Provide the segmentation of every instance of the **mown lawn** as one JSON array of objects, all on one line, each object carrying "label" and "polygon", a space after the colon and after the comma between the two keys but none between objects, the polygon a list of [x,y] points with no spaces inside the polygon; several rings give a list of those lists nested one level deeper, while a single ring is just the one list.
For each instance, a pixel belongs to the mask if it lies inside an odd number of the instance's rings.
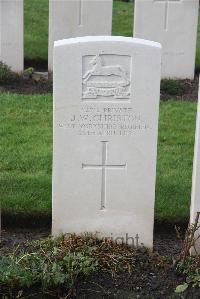
[{"label": "mown lawn", "polygon": [[[40,61],[47,61],[48,55],[48,0],[41,0],[43,1],[35,0],[25,0],[24,4],[25,10],[25,15],[24,13],[25,21],[25,59],[30,61],[29,63],[33,62],[29,60]],[[114,2],[113,13],[113,35],[132,36],[133,12],[133,3]]]},{"label": "mown lawn", "polygon": [[0,94],[0,101],[1,105],[0,116],[0,137],[1,141],[0,148],[0,195],[3,212],[10,211],[18,213],[29,214],[36,212],[40,214],[47,213],[51,214],[51,178],[52,144],[52,98],[50,95],[34,96],[24,96],[5,94]]},{"label": "mown lawn", "polygon": [[[52,153],[52,95],[46,95],[24,96],[2,93],[0,97],[1,108],[0,113],[0,137],[1,141],[0,146],[0,195],[2,206],[3,214],[40,215],[51,215],[51,175]],[[161,103],[160,110],[159,137],[157,174],[156,199],[156,218],[160,220],[174,221],[180,220],[184,221],[188,217],[190,200],[194,135],[195,125],[196,103],[170,101]]]},{"label": "mown lawn", "polygon": [[[33,60],[39,62],[47,62],[48,52],[48,0],[25,0],[25,59],[28,60],[28,66],[32,66]],[[113,27],[112,34],[115,35],[128,36],[132,36],[133,28],[133,3],[129,3],[117,1],[114,1],[113,10]],[[196,65],[196,69],[200,70],[200,17],[199,19],[197,46]]]}]

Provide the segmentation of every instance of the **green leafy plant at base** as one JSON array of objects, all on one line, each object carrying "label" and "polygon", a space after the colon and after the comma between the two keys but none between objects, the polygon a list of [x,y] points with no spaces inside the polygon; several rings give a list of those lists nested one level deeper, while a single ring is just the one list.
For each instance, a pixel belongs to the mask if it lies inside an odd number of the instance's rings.
[{"label": "green leafy plant at base", "polygon": [[[188,228],[185,234],[185,238],[182,242],[182,249],[180,253],[177,265],[177,269],[178,273],[183,274],[186,278],[184,283],[180,285],[177,286],[175,292],[178,293],[182,293],[189,287],[196,287],[200,288],[200,255],[197,251],[195,245],[196,247],[196,242],[199,238],[200,237],[196,234],[198,230],[199,232],[200,227],[199,223],[200,213],[197,213],[196,218],[194,224],[188,226]],[[179,239],[180,239],[180,236],[179,231],[177,231]],[[190,255],[190,253],[197,253],[194,255]]]},{"label": "green leafy plant at base", "polygon": [[92,249],[87,249],[87,245],[81,252],[71,252],[69,246],[68,248],[63,245],[64,238],[56,239],[54,240],[50,238],[45,240],[33,242],[25,249],[16,248],[14,252],[6,255],[0,256],[0,288],[4,289],[4,295],[7,294],[11,295],[15,298],[21,289],[33,287],[37,284],[43,290],[47,291],[64,286],[68,290],[73,289],[74,286],[79,276],[86,276],[93,272],[97,269],[98,265],[97,261],[92,257],[90,255]]},{"label": "green leafy plant at base", "polygon": [[161,81],[161,91],[162,93],[174,96],[179,96],[183,95],[186,91],[186,88],[184,84],[184,80],[183,82],[179,80],[178,80],[165,79]]},{"label": "green leafy plant at base", "polygon": [[197,287],[200,288],[200,254],[196,254],[198,255],[190,256],[189,255],[183,260],[179,260],[179,262],[177,264],[177,269],[178,273],[182,274],[186,277],[185,279],[185,283],[182,284],[177,286],[176,291],[177,293],[181,293],[185,291],[189,286],[193,287]]},{"label": "green leafy plant at base", "polygon": [[177,269],[179,273],[184,275],[186,278],[185,277],[185,282],[182,284],[177,286],[175,292],[178,293],[182,293],[189,287],[195,287],[200,288],[200,255],[195,256],[187,257],[183,265],[182,261],[178,263]]},{"label": "green leafy plant at base", "polygon": [[13,80],[16,75],[11,71],[10,67],[6,65],[6,64],[1,61],[0,62],[0,83],[7,83],[12,80]]},{"label": "green leafy plant at base", "polygon": [[35,291],[37,295],[47,293],[57,297],[55,298],[69,298],[66,296],[75,295],[76,287],[78,283],[93,274],[98,273],[106,274],[112,277],[116,277],[122,273],[128,274],[141,272],[143,267],[150,269],[163,268],[167,269],[168,265],[166,259],[144,248],[132,248],[124,244],[123,245],[117,244],[108,239],[100,240],[94,235],[88,234],[79,236],[70,234],[65,236],[64,235],[56,239],[49,238],[20,245],[13,252],[2,255],[0,254],[0,298],[20,298],[28,293],[30,296],[30,291]]},{"label": "green leafy plant at base", "polygon": [[175,292],[178,293],[182,293],[188,288],[188,284],[187,283],[183,283],[185,284],[178,285],[176,288]]}]

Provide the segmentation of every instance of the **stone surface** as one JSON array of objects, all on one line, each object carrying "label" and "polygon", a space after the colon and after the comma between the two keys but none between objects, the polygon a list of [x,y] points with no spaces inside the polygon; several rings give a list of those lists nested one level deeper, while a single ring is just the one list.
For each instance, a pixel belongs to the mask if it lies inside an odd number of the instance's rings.
[{"label": "stone surface", "polygon": [[67,38],[78,37],[82,36],[105,35],[111,35],[112,23],[112,10],[113,0],[53,0],[49,0],[49,55],[48,59],[49,71],[52,71],[53,67],[53,47],[54,41],[61,40]]},{"label": "stone surface", "polygon": [[12,70],[16,72],[22,72],[24,67],[24,57],[23,40],[24,36],[23,23],[23,0],[0,0],[0,61],[2,61],[12,68]]},{"label": "stone surface", "polygon": [[79,233],[88,232],[97,233],[99,237],[109,237],[120,242],[124,237],[124,242],[129,238],[128,242],[133,245],[142,244],[152,248],[153,240],[154,200],[156,168],[157,138],[159,103],[161,56],[161,48],[160,44],[132,38],[114,37],[83,37],[55,42],[54,57],[54,111],[53,198],[53,234],[72,232]]},{"label": "stone surface", "polygon": [[[196,126],[195,143],[194,152],[193,167],[192,188],[191,202],[190,213],[190,224],[194,224],[198,213],[200,212],[200,88],[199,91],[199,96],[197,110]],[[195,247],[199,254],[200,252],[200,239],[197,240]],[[200,228],[196,233],[197,238],[200,234]],[[191,253],[195,253],[195,249],[193,249]],[[200,220],[198,224],[199,226],[200,224]]]},{"label": "stone surface", "polygon": [[194,77],[196,44],[199,0],[135,0],[134,36],[140,38],[156,41],[161,43],[163,49],[162,56],[162,78],[174,78],[183,79],[188,78],[193,79]]}]

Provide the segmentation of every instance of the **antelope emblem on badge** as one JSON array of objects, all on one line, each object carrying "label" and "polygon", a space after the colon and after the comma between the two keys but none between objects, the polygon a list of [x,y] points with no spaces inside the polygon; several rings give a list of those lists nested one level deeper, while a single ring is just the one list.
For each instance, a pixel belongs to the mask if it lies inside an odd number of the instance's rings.
[{"label": "antelope emblem on badge", "polygon": [[100,54],[93,57],[89,62],[89,69],[83,75],[82,80],[84,88],[83,93],[83,99],[96,99],[99,97],[113,97],[116,99],[125,99],[129,98],[130,94],[130,89],[129,91],[130,84],[130,80],[128,77],[126,69],[120,65],[104,65]]}]

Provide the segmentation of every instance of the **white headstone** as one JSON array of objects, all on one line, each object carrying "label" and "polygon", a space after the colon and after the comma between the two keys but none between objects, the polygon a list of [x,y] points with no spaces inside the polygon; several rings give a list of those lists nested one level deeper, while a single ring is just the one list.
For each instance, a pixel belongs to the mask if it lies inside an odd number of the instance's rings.
[{"label": "white headstone", "polygon": [[160,74],[161,60],[161,46],[157,43],[137,39],[121,37],[84,37],[55,42],[54,52],[54,128],[53,199],[53,234],[71,232],[79,233],[88,232],[97,233],[101,236],[111,237],[115,240],[122,238],[137,242],[137,235],[140,243],[152,248],[153,237],[154,203],[156,164]]},{"label": "white headstone", "polygon": [[53,46],[55,41],[68,38],[93,35],[111,35],[112,25],[112,10],[113,0],[49,0],[49,55],[48,60],[49,70],[52,71],[53,67]]},{"label": "white headstone", "polygon": [[160,42],[163,50],[162,55],[162,78],[183,79],[187,78],[192,79],[194,78],[196,44],[197,34],[198,14],[199,0],[135,0],[134,37],[142,38]]},{"label": "white headstone", "polygon": [[[197,213],[200,213],[200,88],[199,90],[199,97],[197,109],[196,128],[195,143],[194,154],[193,167],[192,188],[191,202],[190,215],[190,222],[191,224],[195,224]],[[196,241],[195,247],[198,253],[200,253],[200,238]],[[199,237],[197,236],[200,235],[200,228],[196,233],[195,237]],[[200,225],[200,216],[199,219],[198,225]],[[195,253],[195,249],[191,252]]]},{"label": "white headstone", "polygon": [[0,60],[7,64],[13,71],[18,72],[22,72],[24,68],[24,55],[23,42],[24,36],[23,25],[24,27],[23,20],[23,0],[0,0]]}]

